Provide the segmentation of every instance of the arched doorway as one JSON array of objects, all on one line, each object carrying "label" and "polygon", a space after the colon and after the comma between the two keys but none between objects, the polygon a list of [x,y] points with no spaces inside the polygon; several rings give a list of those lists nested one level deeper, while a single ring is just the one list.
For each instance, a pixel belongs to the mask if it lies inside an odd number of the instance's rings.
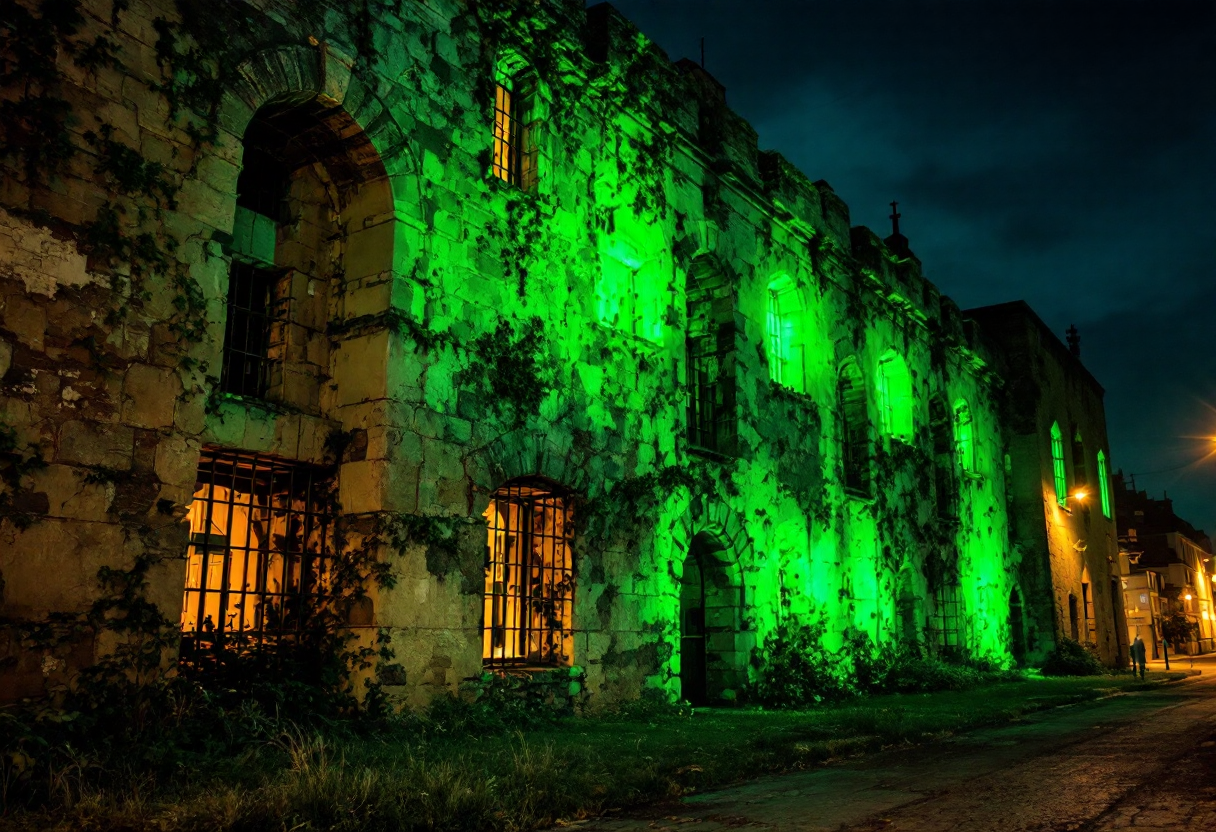
[{"label": "arched doorway", "polygon": [[743,591],[737,565],[716,537],[704,532],[694,537],[684,564],[680,585],[680,606],[681,696],[696,706],[729,699],[727,693],[742,684],[746,657],[739,644]]},{"label": "arched doorway", "polygon": [[921,602],[916,591],[913,569],[905,564],[901,569],[897,578],[896,589],[896,610],[898,617],[897,630],[900,642],[906,647],[914,647],[920,643],[920,625],[918,613]]},{"label": "arched doorway", "polygon": [[1011,590],[1010,601],[1011,652],[1017,665],[1022,666],[1025,662],[1027,649],[1024,618],[1023,603],[1017,587]]},{"label": "arched doorway", "polygon": [[1070,630],[1070,636],[1075,642],[1080,640],[1078,605],[1076,596],[1070,593],[1068,597],[1068,603]]}]

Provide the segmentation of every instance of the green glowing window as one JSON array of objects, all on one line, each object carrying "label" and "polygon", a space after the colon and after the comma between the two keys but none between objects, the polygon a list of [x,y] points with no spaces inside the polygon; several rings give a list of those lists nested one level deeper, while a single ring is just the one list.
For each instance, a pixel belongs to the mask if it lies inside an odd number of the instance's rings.
[{"label": "green glowing window", "polygon": [[955,453],[959,466],[966,472],[974,472],[976,468],[976,462],[973,421],[971,411],[966,401],[960,400],[954,404],[954,435]]},{"label": "green glowing window", "polygon": [[595,286],[597,319],[602,323],[646,340],[657,343],[662,341],[663,332],[662,319],[667,293],[667,287],[657,260],[644,260],[631,244],[613,239],[602,252],[600,273]]},{"label": "green glowing window", "polygon": [[1099,450],[1097,456],[1098,483],[1102,513],[1105,518],[1111,519],[1109,476],[1106,458],[1104,451]]},{"label": "green glowing window", "polygon": [[767,355],[771,380],[799,392],[804,392],[803,371],[797,335],[797,325],[799,309],[797,290],[792,280],[786,275],[773,280],[767,288]]},{"label": "green glowing window", "polygon": [[870,470],[869,423],[866,411],[866,399],[864,382],[856,364],[851,361],[841,368],[838,386],[839,409],[841,424],[842,459],[844,472],[844,483],[846,491],[861,496],[868,496],[870,492],[871,475]]},{"label": "green glowing window", "polygon": [[884,435],[909,443],[913,435],[913,403],[911,377],[904,358],[893,351],[888,351],[880,360],[878,370],[878,391],[881,429]]},{"label": "green glowing window", "polygon": [[509,76],[501,68],[496,77],[494,107],[492,169],[494,177],[526,191],[535,191],[538,182],[537,169],[538,154],[537,149],[536,86],[529,72],[519,71]]},{"label": "green glowing window", "polygon": [[1054,484],[1057,503],[1062,507],[1067,507],[1067,481],[1065,464],[1063,438],[1058,422],[1054,422],[1051,428],[1051,448],[1053,467]]}]

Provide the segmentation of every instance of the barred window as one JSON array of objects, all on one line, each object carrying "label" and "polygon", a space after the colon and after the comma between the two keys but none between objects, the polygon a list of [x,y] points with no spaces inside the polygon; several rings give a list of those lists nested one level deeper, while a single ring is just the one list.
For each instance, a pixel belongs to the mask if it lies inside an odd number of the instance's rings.
[{"label": "barred window", "polygon": [[332,473],[327,469],[242,452],[204,451],[200,464],[193,501],[187,515],[190,531],[181,626],[181,659],[184,665],[199,667],[220,662],[222,653],[269,652],[294,645],[310,625],[324,598],[330,579],[333,554]]},{"label": "barred window", "polygon": [[221,388],[224,392],[255,398],[264,398],[273,382],[273,372],[280,360],[289,319],[290,297],[288,291],[290,270],[270,269],[234,260],[230,272],[227,306],[227,317],[221,374]]},{"label": "barred window", "polygon": [[965,647],[962,631],[959,595],[960,586],[954,584],[943,584],[936,587],[934,600],[933,629],[934,642],[941,653],[946,655],[960,653]]},{"label": "barred window", "polygon": [[508,78],[500,78],[495,85],[492,169],[495,177],[525,191],[534,191],[538,183],[535,106],[536,86],[529,73],[523,72]]},{"label": "barred window", "polygon": [[488,521],[488,559],[486,568],[483,635],[483,663],[490,667],[522,666],[526,667],[567,666],[572,663],[572,614],[574,583],[570,544],[573,528],[572,510],[567,496],[546,483],[535,481],[513,482],[495,491],[485,515]]},{"label": "barred window", "polygon": [[938,518],[953,519],[958,516],[958,482],[955,471],[956,457],[960,450],[958,440],[958,423],[956,419],[952,427],[945,403],[942,399],[936,397],[930,401],[930,418],[934,455],[935,499]]},{"label": "barred window", "polygon": [[960,400],[954,403],[954,431],[955,453],[959,465],[964,472],[974,472],[977,466],[976,459],[973,419],[968,403],[964,400]]},{"label": "barred window", "polygon": [[696,448],[730,456],[737,454],[737,419],[734,362],[734,327],[730,323],[718,326],[717,332],[687,339],[688,405],[687,422],[689,443]]}]

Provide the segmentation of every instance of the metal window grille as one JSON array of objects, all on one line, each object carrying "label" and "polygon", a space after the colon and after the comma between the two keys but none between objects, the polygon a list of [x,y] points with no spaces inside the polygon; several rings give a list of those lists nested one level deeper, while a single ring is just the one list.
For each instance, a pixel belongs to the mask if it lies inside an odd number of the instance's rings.
[{"label": "metal window grille", "polygon": [[256,398],[264,398],[272,382],[272,372],[279,360],[275,354],[285,338],[290,306],[290,296],[282,289],[287,283],[284,271],[261,268],[245,262],[234,261],[230,271],[225,339],[221,372],[221,389],[226,392]]},{"label": "metal window grille", "polygon": [[729,456],[737,453],[737,418],[734,367],[734,327],[726,323],[719,327],[716,334],[691,338],[687,341],[688,405],[687,421],[689,442],[693,447]]},{"label": "metal window grille", "polygon": [[537,183],[537,150],[535,142],[536,125],[533,120],[533,105],[535,97],[535,88],[526,77],[516,76],[510,87],[504,84],[496,84],[495,93],[492,167],[496,177],[525,191],[535,190]]},{"label": "metal window grille", "polygon": [[490,667],[527,666],[568,666],[572,660],[572,614],[574,583],[570,545],[573,528],[572,509],[566,496],[542,483],[516,483],[495,490],[486,513],[489,526],[483,625],[483,664]]},{"label": "metal window grille", "polygon": [[194,498],[188,513],[190,537],[181,623],[181,662],[197,669],[221,663],[223,654],[273,653],[277,648],[293,646],[308,629],[325,598],[334,556],[332,499],[333,476],[328,469],[240,452],[206,450],[201,457]]},{"label": "metal window grille", "polygon": [[942,654],[960,653],[964,648],[961,627],[961,613],[959,599],[959,586],[946,584],[938,587],[935,591],[933,623],[933,632],[935,643]]},{"label": "metal window grille", "polygon": [[839,405],[842,423],[841,428],[842,452],[845,490],[861,496],[869,496],[871,482],[869,440],[869,425],[866,413],[865,389],[860,379],[846,370],[841,376],[839,382]]}]

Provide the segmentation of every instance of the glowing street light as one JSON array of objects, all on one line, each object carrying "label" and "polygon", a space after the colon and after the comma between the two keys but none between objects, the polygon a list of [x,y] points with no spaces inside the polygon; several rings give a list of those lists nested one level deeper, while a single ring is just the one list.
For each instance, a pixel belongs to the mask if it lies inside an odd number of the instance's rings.
[{"label": "glowing street light", "polygon": [[1079,501],[1083,501],[1088,498],[1088,493],[1084,490],[1078,490],[1073,494],[1073,498]]}]

